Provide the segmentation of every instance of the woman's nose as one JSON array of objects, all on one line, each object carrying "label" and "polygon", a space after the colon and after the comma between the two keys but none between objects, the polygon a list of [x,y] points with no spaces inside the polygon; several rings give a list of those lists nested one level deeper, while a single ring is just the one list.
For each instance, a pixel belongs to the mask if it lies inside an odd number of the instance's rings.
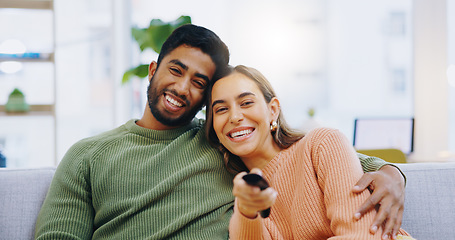
[{"label": "woman's nose", "polygon": [[243,115],[240,111],[233,109],[233,111],[231,111],[230,120],[230,122],[235,124],[238,123],[243,120]]}]

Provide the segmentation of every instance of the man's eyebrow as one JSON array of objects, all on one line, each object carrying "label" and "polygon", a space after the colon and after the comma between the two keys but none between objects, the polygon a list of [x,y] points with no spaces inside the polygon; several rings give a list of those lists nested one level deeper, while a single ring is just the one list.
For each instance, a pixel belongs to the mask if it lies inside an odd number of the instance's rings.
[{"label": "man's eyebrow", "polygon": [[178,65],[184,69],[184,70],[188,70],[188,66],[183,63],[180,61],[176,59],[172,59],[174,60],[170,60],[169,63],[173,63]]},{"label": "man's eyebrow", "polygon": [[[188,66],[183,63],[177,59],[172,59],[174,60],[170,60],[169,63],[172,63],[178,65],[185,70],[188,70],[189,69]],[[211,81],[210,80],[209,77],[203,74],[197,73],[196,72],[195,76],[203,79],[207,82]]]},{"label": "man's eyebrow", "polygon": [[195,76],[203,79],[207,82],[211,81],[210,80],[209,77],[203,74],[197,73],[196,72]]},{"label": "man's eyebrow", "polygon": [[[253,95],[251,96],[255,96],[255,94],[251,92],[245,92],[240,94],[235,98],[237,99],[244,98],[242,97]],[[212,103],[212,109],[216,104],[225,103],[225,101],[223,100],[217,100]]]}]

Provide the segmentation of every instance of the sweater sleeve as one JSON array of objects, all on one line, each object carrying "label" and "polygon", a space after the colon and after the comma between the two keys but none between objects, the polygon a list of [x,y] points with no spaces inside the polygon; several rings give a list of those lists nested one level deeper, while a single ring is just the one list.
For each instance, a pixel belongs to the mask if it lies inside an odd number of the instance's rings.
[{"label": "sweater sleeve", "polygon": [[94,211],[92,204],[89,177],[89,169],[88,164],[84,159],[88,146],[85,144],[77,143],[70,149],[60,163],[56,171],[47,195],[38,216],[35,231],[35,239],[91,239],[94,227],[93,225]]},{"label": "sweater sleeve", "polygon": [[[265,225],[264,226],[264,221],[262,217],[258,214],[257,218],[252,219],[245,217],[239,212],[237,200],[236,198],[234,208],[234,212],[231,218],[229,228],[229,232],[230,240],[240,240],[244,239],[255,240],[271,240],[272,238],[269,232]],[[273,238],[274,239],[283,239],[281,238]]]},{"label": "sweater sleeve", "polygon": [[379,169],[385,165],[387,165],[387,162],[380,158],[372,156],[365,155],[360,153],[357,153],[357,155],[359,159],[362,166],[363,171],[365,172],[369,172],[378,171]]},{"label": "sweater sleeve", "polygon": [[331,229],[335,236],[334,239],[380,239],[381,230],[374,235],[369,232],[369,228],[374,218],[374,211],[370,211],[363,217],[357,221],[353,217],[356,210],[369,196],[368,189],[359,194],[352,193],[351,188],[356,182],[362,176],[363,172],[354,149],[345,136],[337,130],[327,129],[321,129],[313,133],[312,137],[313,141],[312,160],[317,173],[318,183],[324,195],[324,203],[326,206],[326,213],[329,220]]},{"label": "sweater sleeve", "polygon": [[360,153],[356,153],[359,159],[362,166],[362,168],[364,172],[368,172],[379,171],[383,166],[388,165],[395,167],[401,174],[403,177],[406,184],[406,177],[399,167],[391,163],[387,162],[380,158],[372,156],[365,155]]}]

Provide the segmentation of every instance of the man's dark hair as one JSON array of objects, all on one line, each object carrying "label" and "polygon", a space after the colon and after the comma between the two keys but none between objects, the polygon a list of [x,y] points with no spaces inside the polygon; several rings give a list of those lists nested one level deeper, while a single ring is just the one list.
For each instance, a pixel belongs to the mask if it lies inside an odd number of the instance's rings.
[{"label": "man's dark hair", "polygon": [[168,54],[178,47],[182,45],[187,45],[192,47],[199,48],[203,52],[210,56],[212,60],[216,66],[216,70],[212,79],[216,79],[220,77],[227,66],[229,59],[229,52],[228,48],[216,34],[210,30],[203,27],[191,24],[187,24],[182,26],[173,31],[173,32],[164,43],[159,54],[157,62],[157,66],[159,66],[162,59]]}]

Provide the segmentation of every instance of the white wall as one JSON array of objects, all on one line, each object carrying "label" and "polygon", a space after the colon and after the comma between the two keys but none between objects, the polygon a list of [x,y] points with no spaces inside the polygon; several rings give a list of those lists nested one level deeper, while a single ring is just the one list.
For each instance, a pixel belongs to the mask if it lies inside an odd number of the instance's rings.
[{"label": "white wall", "polygon": [[[383,116],[416,116],[416,153],[412,156],[415,161],[437,160],[442,151],[455,151],[455,126],[448,121],[449,113],[455,120],[454,94],[449,95],[445,73],[447,66],[447,47],[446,0],[388,0],[373,2],[358,0],[288,0],[284,1],[262,0],[229,0],[209,1],[203,0],[189,1],[181,0],[169,1],[147,0],[126,1],[118,0],[112,2],[112,39],[114,48],[111,73],[114,84],[114,106],[115,126],[128,119],[128,106],[122,98],[131,98],[131,86],[118,86],[121,75],[126,67],[142,62],[147,64],[158,56],[152,51],[139,56],[138,50],[128,46],[128,37],[131,41],[128,24],[144,27],[155,17],[169,22],[182,15],[190,15],[194,24],[205,26],[217,33],[230,48],[232,65],[243,64],[257,68],[272,82],[281,100],[286,117],[292,126],[299,128],[308,117],[306,113],[309,107],[316,107],[316,116],[321,124],[341,129],[352,141],[354,117]],[[134,117],[140,117],[145,99],[146,82],[132,82],[136,87],[132,95],[142,94],[143,100],[137,101],[142,105],[132,110]],[[402,35],[391,33],[394,13],[402,14],[406,28]],[[392,70],[402,68],[405,74],[403,78],[403,88],[394,88]],[[452,141],[449,145],[449,130]]]},{"label": "white wall", "polygon": [[448,94],[449,88],[446,74],[448,54],[447,36],[447,5],[446,0],[414,0],[414,73],[415,95],[414,99],[415,103],[415,151],[412,157],[413,161],[428,161],[441,160],[439,154],[448,150],[448,129],[449,125],[448,118]]},{"label": "white wall", "polygon": [[451,67],[450,81],[449,92],[449,153],[455,154],[455,1],[447,1],[447,15],[448,23],[447,27],[448,33],[448,61]]}]

